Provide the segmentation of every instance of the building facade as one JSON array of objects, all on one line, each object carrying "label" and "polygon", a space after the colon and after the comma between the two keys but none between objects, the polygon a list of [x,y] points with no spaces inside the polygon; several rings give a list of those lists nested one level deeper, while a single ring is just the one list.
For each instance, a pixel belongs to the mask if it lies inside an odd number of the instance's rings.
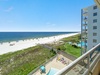
[{"label": "building facade", "polygon": [[100,8],[99,8],[95,5],[93,5],[86,8],[83,8],[81,11],[81,41],[84,42],[84,45],[80,45],[82,46],[82,54],[89,50],[99,43],[100,43]]}]

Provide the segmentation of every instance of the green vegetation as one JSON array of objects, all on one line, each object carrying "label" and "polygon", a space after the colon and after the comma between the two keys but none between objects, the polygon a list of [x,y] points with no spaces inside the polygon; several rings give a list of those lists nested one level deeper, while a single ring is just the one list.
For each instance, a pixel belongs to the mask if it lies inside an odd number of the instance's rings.
[{"label": "green vegetation", "polygon": [[[68,38],[65,38],[61,40],[65,43],[59,46],[58,46],[58,48],[60,48],[60,50],[62,50],[69,54],[76,57],[79,57],[81,52],[81,48],[70,44],[68,44],[68,42],[77,43],[80,41],[80,34],[74,36],[68,37]],[[57,46],[56,47],[57,47]]]},{"label": "green vegetation", "polygon": [[66,38],[62,39],[63,40],[60,40],[64,42],[62,44],[58,42],[57,44],[48,45],[51,46],[56,49],[59,50],[61,50],[73,56],[78,57],[79,57],[81,52],[81,48],[76,46],[77,45],[72,44],[68,44],[68,42],[77,43],[79,43],[80,39],[80,34]]},{"label": "green vegetation", "polygon": [[62,39],[62,41],[67,42],[73,42],[78,43],[80,41],[81,37],[81,35],[80,34],[66,38]]},{"label": "green vegetation", "polygon": [[48,49],[41,46],[34,46],[36,47],[27,48],[29,49],[22,50],[15,52],[9,53],[2,55],[0,55],[0,63],[1,75],[26,75],[37,67],[44,63],[45,62],[47,62],[45,61],[51,58],[51,57],[55,55],[56,54],[52,51],[48,50]]},{"label": "green vegetation", "polygon": [[76,57],[79,57],[81,52],[80,53],[80,48],[78,47],[73,47],[73,46],[69,44],[65,44],[64,47],[67,49],[64,51]]},{"label": "green vegetation", "polygon": [[61,50],[73,56],[78,57],[80,56],[80,47],[74,47],[74,46],[67,43],[63,45],[60,45],[58,48],[56,47],[58,50]]}]

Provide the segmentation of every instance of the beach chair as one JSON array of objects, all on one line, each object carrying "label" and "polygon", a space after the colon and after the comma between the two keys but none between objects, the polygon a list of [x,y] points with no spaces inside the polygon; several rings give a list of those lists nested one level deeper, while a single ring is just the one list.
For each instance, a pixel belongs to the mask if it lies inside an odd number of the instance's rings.
[{"label": "beach chair", "polygon": [[60,58],[60,57],[58,57],[57,59],[59,62]]},{"label": "beach chair", "polygon": [[67,60],[64,60],[64,64],[67,65],[68,64]]},{"label": "beach chair", "polygon": [[61,58],[60,60],[61,62],[64,61],[64,58]]},{"label": "beach chair", "polygon": [[46,73],[45,65],[44,67],[43,65],[41,66],[40,67],[41,74],[44,73]]}]

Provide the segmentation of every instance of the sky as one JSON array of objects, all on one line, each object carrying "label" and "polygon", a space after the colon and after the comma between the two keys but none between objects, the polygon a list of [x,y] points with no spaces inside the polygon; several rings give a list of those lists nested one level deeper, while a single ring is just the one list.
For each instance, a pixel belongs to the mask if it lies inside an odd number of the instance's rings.
[{"label": "sky", "polygon": [[95,4],[94,1],[95,0],[0,0],[0,32],[9,32],[18,31],[27,32],[25,31],[33,32],[44,31],[42,32],[47,31],[63,31],[61,32],[70,31],[81,31],[81,9]]}]

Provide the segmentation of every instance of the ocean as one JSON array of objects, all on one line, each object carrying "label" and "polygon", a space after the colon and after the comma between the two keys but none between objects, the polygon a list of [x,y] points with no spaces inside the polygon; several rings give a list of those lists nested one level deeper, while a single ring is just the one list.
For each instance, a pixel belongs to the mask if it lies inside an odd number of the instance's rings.
[{"label": "ocean", "polygon": [[15,41],[28,39],[32,39],[36,38],[47,37],[59,35],[72,33],[76,33],[74,32],[0,32],[0,43],[5,42]]}]

